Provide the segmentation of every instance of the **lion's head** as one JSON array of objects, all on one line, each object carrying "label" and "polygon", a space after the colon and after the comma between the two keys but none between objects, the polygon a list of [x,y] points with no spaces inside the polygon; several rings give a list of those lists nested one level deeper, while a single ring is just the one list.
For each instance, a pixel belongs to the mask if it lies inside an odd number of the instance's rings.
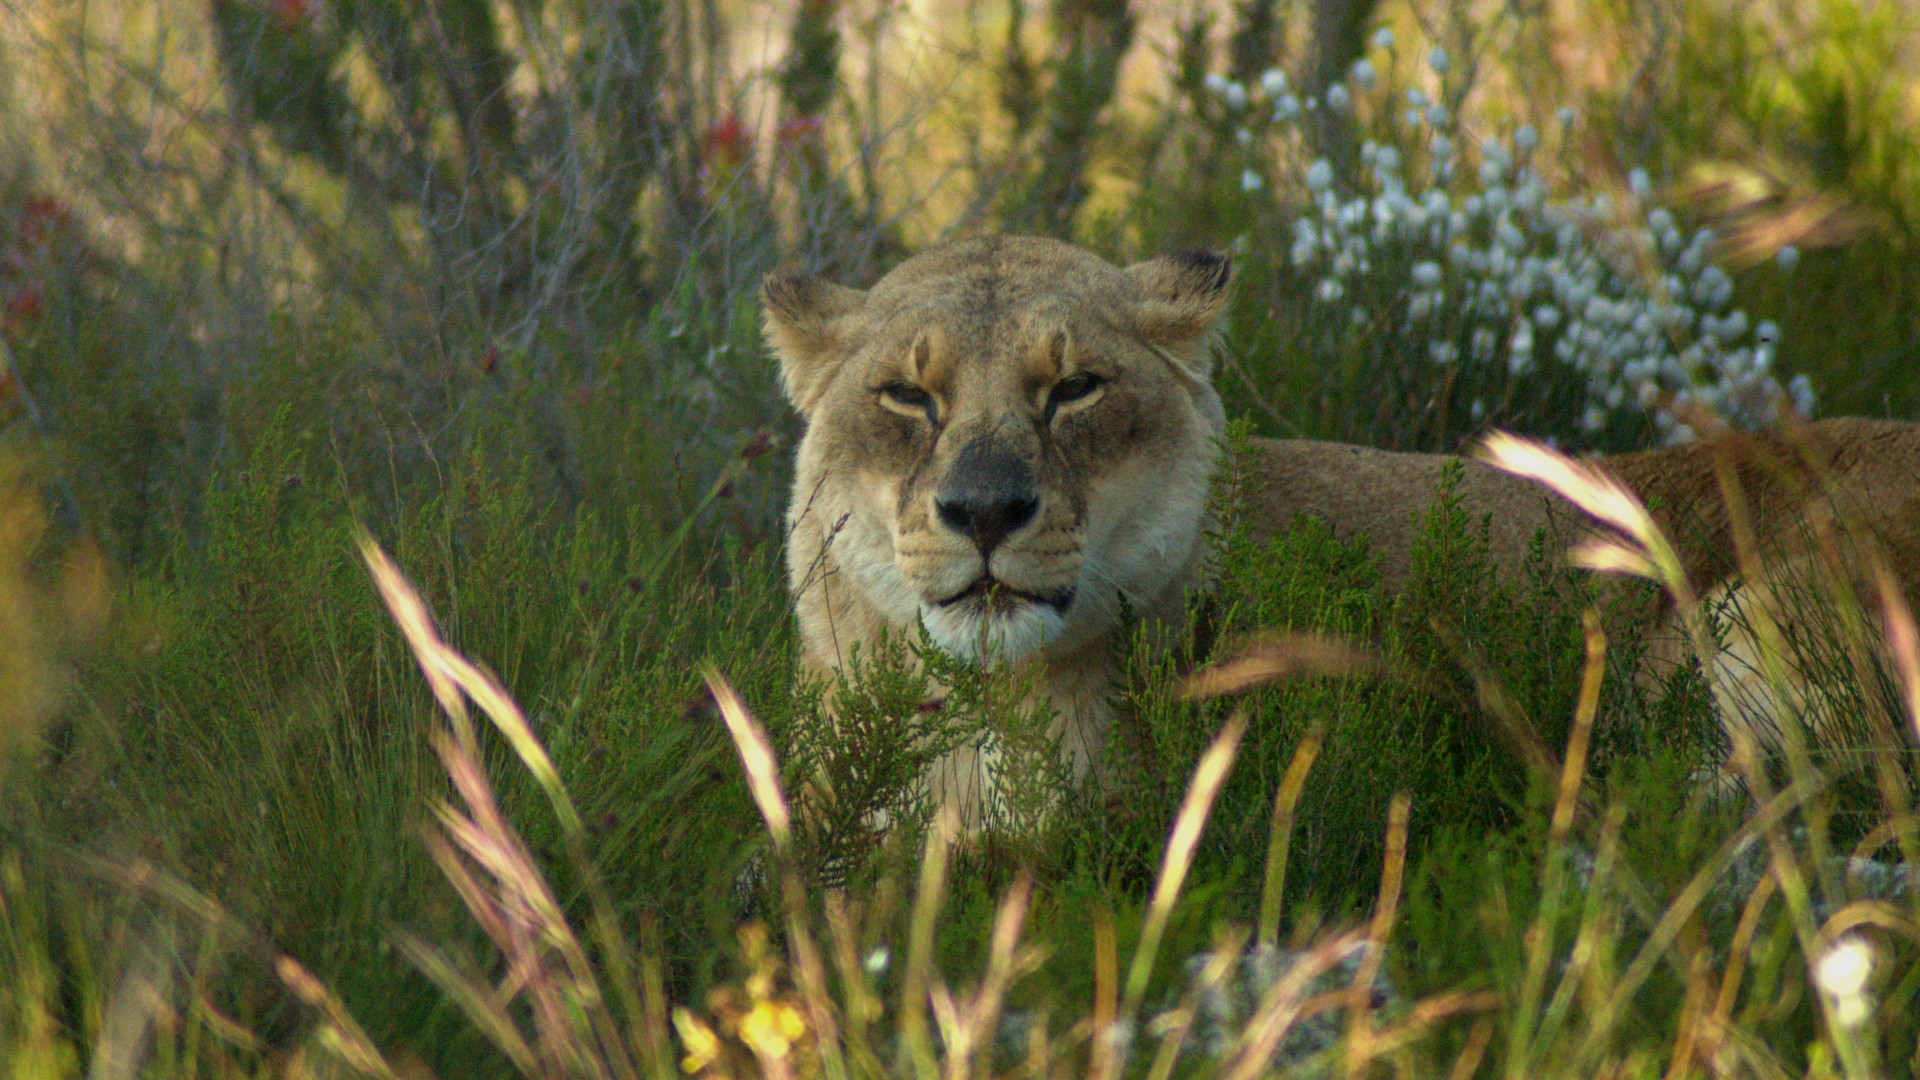
[{"label": "lion's head", "polygon": [[1211,383],[1211,337],[1226,297],[1229,269],[1225,257],[1197,251],[1118,268],[1070,244],[1037,238],[989,237],[947,244],[906,260],[865,292],[786,272],[769,276],[764,292],[766,335],[780,361],[786,393],[808,423],[798,456],[789,562],[807,646],[814,662],[836,667],[848,646],[881,632],[910,633],[922,623],[940,646],[962,657],[1011,663],[1086,647],[1115,628],[1123,599],[1141,612],[1161,606],[1195,561],[1223,411]]}]

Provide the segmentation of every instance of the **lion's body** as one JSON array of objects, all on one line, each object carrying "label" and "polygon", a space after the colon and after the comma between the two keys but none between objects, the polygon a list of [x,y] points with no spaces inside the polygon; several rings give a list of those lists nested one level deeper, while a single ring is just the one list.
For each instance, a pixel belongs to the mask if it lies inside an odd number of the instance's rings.
[{"label": "lion's body", "polygon": [[[1212,329],[1225,297],[1225,260],[1193,253],[1119,269],[1069,244],[994,236],[944,246],[906,261],[866,293],[790,275],[768,281],[768,337],[781,359],[789,395],[809,421],[797,460],[788,560],[808,668],[823,676],[838,671],[856,649],[926,630],[944,649],[982,661],[1041,667],[1038,685],[1057,714],[1053,734],[1075,779],[1095,770],[1111,723],[1113,639],[1123,607],[1150,621],[1178,622],[1205,574],[1205,507],[1225,417],[1210,382]],[[1736,520],[1721,491],[1724,463],[1732,463],[1761,549],[1790,558],[1812,555],[1828,525],[1840,519],[1865,523],[1906,582],[1920,580],[1920,425],[1835,419],[1806,427],[1801,436],[1747,436],[1605,459],[1602,464],[1657,507],[1699,591],[1725,590],[1738,574]],[[1307,441],[1259,440],[1258,528],[1280,530],[1301,515],[1322,518],[1340,535],[1366,535],[1390,589],[1402,581],[1420,524],[1451,458]],[[1538,529],[1577,530],[1578,514],[1534,485],[1467,461],[1458,491],[1468,514],[1488,521],[1491,559],[1515,575]],[[931,778],[941,798],[978,826],[983,762],[963,749]]]}]

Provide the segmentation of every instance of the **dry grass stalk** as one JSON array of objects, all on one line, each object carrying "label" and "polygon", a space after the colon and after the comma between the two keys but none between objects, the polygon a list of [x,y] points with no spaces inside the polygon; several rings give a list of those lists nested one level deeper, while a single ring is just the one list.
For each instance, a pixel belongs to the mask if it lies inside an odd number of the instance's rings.
[{"label": "dry grass stalk", "polygon": [[1260,907],[1257,942],[1264,947],[1276,947],[1287,867],[1290,854],[1295,810],[1309,774],[1325,740],[1325,727],[1317,722],[1296,748],[1276,793]]},{"label": "dry grass stalk", "polygon": [[1596,466],[1576,459],[1536,442],[1496,430],[1477,447],[1474,455],[1501,470],[1540,483],[1619,535],[1615,538],[1593,538],[1575,547],[1570,556],[1575,565],[1605,572],[1630,574],[1650,579],[1668,589],[1683,612],[1695,610],[1697,603],[1674,548],[1655,523],[1642,501],[1618,480]]},{"label": "dry grass stalk", "polygon": [[991,1071],[993,1047],[1007,987],[1018,972],[1016,948],[1032,895],[1032,878],[1021,873],[999,905],[990,939],[988,970],[979,988],[969,1001],[957,1001],[945,985],[936,983],[931,991],[933,1011],[941,1029],[946,1057],[945,1080],[984,1080]]},{"label": "dry grass stalk", "polygon": [[[423,943],[403,941],[403,947],[498,1044],[517,1064],[531,1059],[538,1075],[638,1078],[630,1034],[645,1055],[659,1059],[658,1026],[647,1019],[659,1010],[632,978],[627,944],[616,929],[611,904],[587,850],[582,822],[551,760],[519,708],[501,684],[443,641],[419,595],[383,551],[362,533],[360,550],[380,592],[451,724],[434,742],[462,805],[441,804],[435,814],[444,835],[428,835],[428,850],[508,964],[507,978],[497,988]],[[495,802],[464,701],[476,703],[540,785],[561,825],[569,854],[592,902],[602,964],[606,964],[625,1016],[615,1019],[598,973],[534,859]],[[532,1039],[521,1034],[505,1005],[524,994],[535,1022]]]},{"label": "dry grass stalk", "polygon": [[1176,1006],[1156,1018],[1155,1022],[1161,1029],[1161,1042],[1148,1072],[1147,1080],[1167,1080],[1178,1061],[1194,1023],[1201,1001],[1215,993],[1241,960],[1246,939],[1245,934],[1228,931],[1217,944],[1197,978],[1191,980]]},{"label": "dry grass stalk", "polygon": [[1221,1071],[1228,1080],[1248,1080],[1271,1072],[1273,1060],[1288,1032],[1305,1011],[1309,990],[1315,980],[1338,965],[1355,948],[1364,947],[1366,935],[1356,930],[1333,936],[1308,949],[1268,991],[1241,1033],[1239,1045]]},{"label": "dry grass stalk", "polygon": [[746,708],[730,685],[716,672],[708,669],[705,678],[725,721],[728,731],[740,753],[752,796],[777,845],[784,851],[791,841],[791,812],[780,783],[777,759],[766,731]]},{"label": "dry grass stalk", "polygon": [[1350,1075],[1356,1073],[1374,1056],[1371,999],[1393,923],[1397,915],[1404,875],[1412,796],[1402,791],[1395,795],[1389,807],[1387,846],[1382,882],[1356,974],[1346,993],[1348,1028],[1346,1067]]},{"label": "dry grass stalk", "polygon": [[1305,676],[1344,676],[1370,674],[1380,669],[1377,660],[1365,650],[1338,640],[1310,633],[1267,631],[1250,635],[1231,656],[1188,677],[1181,683],[1180,698],[1190,701],[1244,693],[1280,680]]},{"label": "dry grass stalk", "polygon": [[1204,825],[1235,758],[1248,723],[1248,714],[1243,708],[1234,712],[1201,758],[1177,816],[1149,905],[1148,913],[1126,980],[1120,1020],[1130,1022],[1142,999],[1164,931],[1193,860]]}]

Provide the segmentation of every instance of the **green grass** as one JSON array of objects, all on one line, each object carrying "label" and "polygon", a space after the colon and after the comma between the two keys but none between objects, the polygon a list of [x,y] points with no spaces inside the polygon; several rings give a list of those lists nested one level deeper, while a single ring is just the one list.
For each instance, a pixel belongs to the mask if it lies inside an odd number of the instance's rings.
[{"label": "green grass", "polygon": [[[1318,749],[1293,813],[1277,940],[1307,945],[1370,919],[1384,887],[1400,894],[1386,967],[1405,1000],[1479,993],[1386,1060],[1422,1076],[1486,1040],[1487,1069],[1527,1075],[1586,1075],[1604,1063],[1644,1072],[1701,1035],[1701,997],[1731,965],[1750,965],[1728,1000],[1743,1053],[1816,1073],[1830,1044],[1806,970],[1808,915],[1774,898],[1741,930],[1743,896],[1719,897],[1655,930],[1747,817],[1706,803],[1689,776],[1713,749],[1697,683],[1635,689],[1617,657],[1589,714],[1576,723],[1586,586],[1539,553],[1520,587],[1493,583],[1475,523],[1442,488],[1428,514],[1409,589],[1385,598],[1365,549],[1306,521],[1264,545],[1230,528],[1220,537],[1221,587],[1206,607],[1210,634],[1162,654],[1136,646],[1125,698],[1140,730],[1126,744],[1124,802],[1076,798],[953,857],[925,968],[957,988],[988,970],[995,907],[1017,879],[1034,881],[1008,1007],[1049,1018],[1050,1059],[1098,1068],[1079,1022],[1119,1002],[1117,978],[1149,914],[1167,835],[1196,764],[1227,716],[1228,703],[1180,701],[1174,673],[1234,653],[1247,630],[1279,628],[1364,642],[1387,673],[1285,680],[1238,700],[1249,726],[1210,810],[1185,889],[1169,907],[1144,1006],[1172,1001],[1181,960],[1257,925],[1279,780],[1308,736]],[[133,1042],[153,1076],[279,1072],[311,1059],[344,1068],[356,1045],[329,1010],[349,1015],[388,1062],[419,1061],[438,1075],[507,1075],[513,1067],[446,989],[420,973],[416,943],[431,943],[459,969],[500,977],[498,947],[429,855],[435,805],[458,796],[435,749],[447,724],[353,550],[354,507],[280,417],[237,472],[209,482],[206,538],[120,586],[110,630],[84,657],[72,694],[32,747],[6,763],[0,1040],[11,1076],[72,1076],[127,1038],[124,1012],[153,1026]],[[760,999],[825,1000],[844,1018],[857,992],[877,995],[866,1072],[894,1069],[892,1030],[919,1044],[898,996],[914,947],[912,899],[928,835],[906,780],[923,752],[885,722],[925,697],[903,647],[869,658],[848,715],[873,719],[835,734],[817,716],[821,688],[795,687],[790,621],[773,547],[559,510],[476,458],[449,467],[442,492],[374,526],[456,647],[500,674],[571,795],[582,830],[574,840],[508,742],[483,727],[471,745],[506,816],[605,980],[625,971],[656,1014],[670,1000],[723,1029]],[[803,827],[788,887],[699,671],[721,671],[773,733],[790,789],[820,773],[841,777],[842,808]],[[1890,1074],[1910,1067],[1920,989],[1912,941],[1883,934],[1878,1019],[1864,1042]],[[1838,905],[1848,890],[1820,868],[1834,797],[1812,789],[1764,835],[1781,843],[1767,890],[1791,880]],[[960,704],[937,724],[989,730],[1040,763],[1007,680],[951,670]],[[1536,775],[1523,741],[1555,762],[1582,724],[1594,735],[1578,815],[1554,826],[1556,774]],[[783,974],[803,940],[826,956],[893,955],[886,975],[839,972],[812,990]],[[642,1064],[686,1053],[638,1020],[621,1028]],[[885,804],[902,815],[891,846],[864,839],[864,812]],[[740,952],[739,926],[763,918],[780,928],[762,954]],[[276,965],[294,957],[332,997],[302,998]],[[1575,847],[1599,860],[1588,885],[1566,876]],[[1913,926],[1912,895],[1870,921]],[[1389,803],[1410,794],[1409,824],[1390,838]],[[1875,820],[1912,830],[1892,807],[1856,805]],[[1050,782],[1038,764],[1018,781],[1030,796]],[[506,1012],[551,1039],[535,1013]],[[618,946],[587,932],[604,916]],[[141,987],[165,1008],[129,1003]]]},{"label": "green grass", "polygon": [[[1300,93],[1308,43],[1250,30],[1274,5],[1136,21],[1121,5],[1013,5],[921,48],[915,22],[802,3],[763,104],[740,19],[683,3],[439,5],[440,29],[366,3],[169,5],[0,10],[0,1073],[4,1077],[264,1075],[667,1075],[716,1030],[708,1073],[773,1071],[740,1035],[799,1019],[799,1075],[1112,1073],[1115,1023],[1137,1008],[1129,1075],[1149,1074],[1193,955],[1261,938],[1331,962],[1336,944],[1375,937],[1398,997],[1367,1020],[1406,1037],[1354,1072],[1518,1076],[1920,1074],[1920,896],[1870,903],[1837,858],[1915,859],[1913,683],[1855,598],[1816,596],[1815,696],[1840,735],[1736,770],[1762,811],[1711,797],[1696,774],[1725,751],[1696,673],[1641,681],[1632,589],[1598,591],[1539,548],[1520,577],[1494,580],[1476,519],[1437,491],[1407,591],[1388,597],[1366,549],[1306,520],[1268,541],[1226,527],[1193,640],[1123,642],[1117,797],[1065,791],[1021,687],[899,640],[865,658],[851,687],[798,684],[778,525],[797,431],[758,336],[757,280],[782,261],[862,284],[920,243],[957,228],[1045,228],[1123,259],[1193,244],[1233,248],[1242,274],[1224,340],[1223,394],[1263,432],[1454,448],[1488,421],[1468,401],[1479,394],[1540,434],[1574,440],[1585,381],[1515,382],[1498,356],[1462,383],[1427,361],[1428,331],[1404,318],[1412,249],[1376,252],[1373,286],[1326,305],[1287,254],[1310,159],[1325,153],[1357,192],[1358,139],[1408,135],[1397,104],[1415,83],[1447,101],[1462,161],[1449,198],[1471,194],[1479,139],[1535,123],[1545,178],[1587,196],[1641,164],[1665,188],[1787,160],[1784,194],[1839,198],[1872,228],[1841,238],[1801,235],[1779,202],[1675,206],[1735,242],[1741,303],[1783,323],[1778,372],[1814,374],[1829,412],[1912,412],[1912,189],[1905,16],[1877,15],[1852,34],[1843,2],[1808,7],[1820,49],[1774,48],[1783,19],[1689,2],[1671,65],[1632,7],[1592,7],[1594,62],[1540,67],[1565,12],[1426,18],[1455,61],[1440,78],[1407,11],[1379,9],[1402,43],[1350,125],[1251,125],[1204,77],[1286,67]],[[565,788],[477,712],[470,736],[436,698],[356,551],[361,527],[394,556],[453,648],[499,676]],[[910,780],[944,740],[985,733],[1007,750],[1010,818],[990,840],[945,853]],[[840,798],[802,819],[789,851],[768,834],[704,674],[719,672],[770,734],[789,793],[824,779]],[[1221,659],[1333,640],[1365,653],[1348,671],[1268,683],[1232,699],[1186,700],[1181,680]],[[1876,950],[1870,1021],[1840,1026],[1809,971],[1847,933]],[[953,1038],[993,1024],[935,1010],[937,983],[964,1006],[984,980],[1043,1042],[962,1057]],[[1237,712],[1247,719],[1188,855],[1166,862],[1197,771]],[[443,845],[447,809],[479,819],[489,798],[510,872],[456,889],[475,852]],[[528,915],[532,945],[485,920],[550,888],[559,910]],[[1582,614],[1613,604],[1596,696]],[[1245,463],[1230,455],[1221,520],[1246,493]],[[527,962],[505,1006],[489,997],[510,956]],[[951,686],[946,710],[924,714],[927,668]],[[1795,273],[1763,260],[1784,239],[1808,248]],[[471,113],[504,71],[508,115]],[[1344,997],[1302,1023],[1348,1031]],[[884,842],[864,827],[884,807],[898,826]],[[1232,1070],[1170,1056],[1180,1076]],[[1571,135],[1551,114],[1582,106]]]}]

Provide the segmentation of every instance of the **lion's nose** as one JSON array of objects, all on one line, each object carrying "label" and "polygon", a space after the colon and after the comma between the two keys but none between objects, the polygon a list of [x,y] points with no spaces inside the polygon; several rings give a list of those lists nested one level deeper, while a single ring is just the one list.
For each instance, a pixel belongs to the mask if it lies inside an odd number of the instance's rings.
[{"label": "lion's nose", "polygon": [[1031,497],[997,498],[990,496],[977,499],[970,494],[950,499],[936,499],[936,510],[941,521],[949,528],[970,539],[983,554],[990,552],[1008,536],[1032,520],[1038,508],[1038,499]]},{"label": "lion's nose", "polygon": [[975,439],[962,448],[935,495],[935,511],[940,521],[948,528],[972,541],[983,554],[990,553],[997,545],[1034,518],[1040,505],[1032,468],[1014,449],[990,436]]}]

